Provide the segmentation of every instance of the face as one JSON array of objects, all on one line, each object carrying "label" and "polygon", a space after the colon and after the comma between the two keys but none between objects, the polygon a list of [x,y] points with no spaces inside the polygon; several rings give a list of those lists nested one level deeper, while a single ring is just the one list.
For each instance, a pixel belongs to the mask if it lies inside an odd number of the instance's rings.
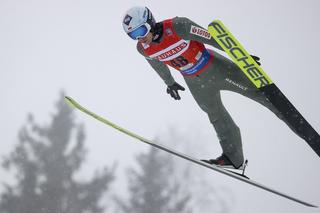
[{"label": "face", "polygon": [[138,39],[138,42],[143,43],[147,45],[149,45],[152,41],[153,36],[151,32],[149,32],[145,37],[141,38]]}]

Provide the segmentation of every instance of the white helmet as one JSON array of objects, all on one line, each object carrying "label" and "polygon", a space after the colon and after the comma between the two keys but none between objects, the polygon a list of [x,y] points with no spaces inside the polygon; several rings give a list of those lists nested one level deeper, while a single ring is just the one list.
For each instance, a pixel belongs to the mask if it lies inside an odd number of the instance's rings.
[{"label": "white helmet", "polygon": [[153,29],[156,23],[154,18],[150,10],[146,7],[133,7],[127,11],[123,19],[122,25],[124,30],[131,38],[136,40],[145,36],[149,33],[151,29]]}]

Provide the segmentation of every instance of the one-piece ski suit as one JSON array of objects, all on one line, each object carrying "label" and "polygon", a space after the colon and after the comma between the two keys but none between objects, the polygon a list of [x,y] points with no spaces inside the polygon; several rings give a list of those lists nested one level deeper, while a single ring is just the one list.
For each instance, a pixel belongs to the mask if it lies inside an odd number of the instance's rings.
[{"label": "one-piece ski suit", "polygon": [[[175,83],[168,67],[169,65],[181,72],[188,87],[197,103],[203,111],[207,113],[210,120],[217,134],[223,152],[232,162],[237,168],[243,163],[244,159],[240,131],[221,101],[220,90],[229,90],[243,95],[265,106],[281,119],[282,119],[281,113],[279,113],[262,93],[254,86],[237,65],[227,58],[212,50],[205,48],[204,44],[210,45],[218,49],[223,50],[205,29],[187,18],[181,17],[176,17],[156,24],[161,27],[161,34],[157,42],[152,42],[149,46],[138,42],[137,47],[138,51],[144,56],[152,67],[160,76],[168,86]],[[290,123],[286,124],[290,127]]]}]

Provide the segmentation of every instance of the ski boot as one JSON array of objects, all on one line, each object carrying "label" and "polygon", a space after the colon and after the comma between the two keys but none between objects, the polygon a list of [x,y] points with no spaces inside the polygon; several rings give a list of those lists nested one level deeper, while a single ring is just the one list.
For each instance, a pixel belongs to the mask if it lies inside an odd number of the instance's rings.
[{"label": "ski boot", "polygon": [[248,177],[244,175],[245,170],[248,163],[248,160],[245,160],[240,166],[236,167],[226,155],[222,154],[221,156],[215,159],[204,160],[200,160],[208,164],[215,165],[224,169],[226,169],[230,171],[229,169],[235,170],[239,170],[243,172],[240,173],[231,171],[244,177],[248,178]]}]

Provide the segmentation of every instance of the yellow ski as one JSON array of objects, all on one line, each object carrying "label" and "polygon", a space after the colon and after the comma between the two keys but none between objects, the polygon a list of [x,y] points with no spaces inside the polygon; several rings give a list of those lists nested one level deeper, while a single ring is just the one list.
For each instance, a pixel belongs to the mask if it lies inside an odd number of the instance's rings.
[{"label": "yellow ski", "polygon": [[65,101],[71,106],[94,118],[99,121],[111,127],[116,129],[125,134],[142,142],[150,145],[159,149],[167,152],[184,159],[199,165],[215,171],[234,178],[249,184],[265,190],[283,197],[301,204],[311,207],[318,207],[314,205],[295,198],[265,186],[256,182],[245,177],[240,174],[224,169],[214,165],[211,165],[202,161],[176,151],[147,139],[136,134],[130,131],[115,124],[99,115],[94,113],[82,106],[80,104],[70,97],[65,97]]},{"label": "yellow ski", "polygon": [[228,30],[221,21],[218,20],[213,22],[209,25],[208,30],[209,32],[218,43],[240,68],[257,88],[261,88],[261,87],[272,84],[271,80],[263,70],[243,47],[236,39]]}]

